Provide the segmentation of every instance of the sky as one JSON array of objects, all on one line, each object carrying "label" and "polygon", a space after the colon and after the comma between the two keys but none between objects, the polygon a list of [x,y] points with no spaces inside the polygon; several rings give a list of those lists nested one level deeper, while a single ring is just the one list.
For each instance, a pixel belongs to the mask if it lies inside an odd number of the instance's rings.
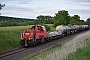
[{"label": "sky", "polygon": [[71,16],[75,15],[79,15],[81,20],[83,20],[81,19],[85,20],[90,17],[90,0],[0,0],[1,5],[2,4],[5,4],[5,8],[4,6],[3,8],[0,12],[2,17],[3,16],[15,17],[22,18],[27,18],[36,19],[37,16],[42,15],[47,15],[54,16],[55,14],[56,13],[60,10],[67,10],[70,15]]}]

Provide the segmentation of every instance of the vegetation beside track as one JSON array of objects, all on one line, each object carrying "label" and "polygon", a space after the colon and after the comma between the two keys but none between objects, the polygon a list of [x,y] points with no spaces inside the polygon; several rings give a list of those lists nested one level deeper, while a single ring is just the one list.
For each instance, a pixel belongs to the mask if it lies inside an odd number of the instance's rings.
[{"label": "vegetation beside track", "polygon": [[14,48],[20,46],[20,34],[24,31],[22,30],[32,27],[30,26],[14,26],[10,27],[0,27],[0,52]]},{"label": "vegetation beside track", "polygon": [[83,49],[78,49],[76,53],[72,54],[69,55],[68,58],[64,59],[67,60],[89,60],[90,58],[90,39],[89,39],[86,44],[87,44],[86,47],[82,48]]},{"label": "vegetation beside track", "polygon": [[[52,49],[46,50],[47,51],[41,52],[38,54],[30,57],[30,56],[26,57],[25,59],[22,60],[61,60],[62,59],[62,60],[89,60],[90,59],[90,53],[89,52],[90,51],[90,39],[86,39],[84,42],[80,42],[81,44],[79,44],[81,46],[81,48],[79,48],[76,51],[69,54],[68,56],[65,57],[65,55],[62,56],[62,54],[64,54],[65,53],[66,54],[67,53],[68,54],[66,51],[64,51],[64,49],[66,50],[65,48],[62,48],[63,45],[68,42],[65,42],[56,46],[55,48],[51,48]],[[71,48],[76,48],[76,46]],[[68,51],[69,48],[67,50]],[[62,50],[62,52],[60,52]],[[70,51],[72,51],[71,49]],[[63,51],[65,52],[63,53]],[[85,45],[82,45],[85,44]],[[82,46],[84,46],[82,47]],[[78,44],[78,43],[77,44]],[[78,45],[77,45],[78,46]],[[66,47],[67,48],[67,47]],[[75,49],[74,49],[75,50]],[[64,57],[65,57],[65,58]]]},{"label": "vegetation beside track", "polygon": [[42,60],[42,57],[44,59],[47,55],[48,57],[50,53],[51,55],[51,53],[56,51],[57,50],[61,48],[62,44],[58,44],[56,47],[43,51],[40,52],[40,53],[33,56],[29,56],[23,59],[24,60],[40,60],[41,59]]}]

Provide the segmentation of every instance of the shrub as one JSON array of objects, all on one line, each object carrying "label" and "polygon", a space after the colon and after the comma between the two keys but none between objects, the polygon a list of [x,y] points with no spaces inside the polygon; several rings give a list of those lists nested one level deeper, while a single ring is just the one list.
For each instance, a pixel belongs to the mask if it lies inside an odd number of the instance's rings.
[{"label": "shrub", "polygon": [[51,30],[49,26],[48,25],[44,25],[47,31],[50,31]]}]

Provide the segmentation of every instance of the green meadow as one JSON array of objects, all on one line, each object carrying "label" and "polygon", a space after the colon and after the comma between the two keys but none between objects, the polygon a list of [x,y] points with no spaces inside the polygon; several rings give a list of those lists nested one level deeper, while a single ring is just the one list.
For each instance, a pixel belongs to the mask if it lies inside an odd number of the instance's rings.
[{"label": "green meadow", "polygon": [[22,33],[24,29],[28,29],[32,27],[30,26],[14,26],[10,27],[0,27],[0,52],[14,48],[20,46],[20,39],[21,33]]}]

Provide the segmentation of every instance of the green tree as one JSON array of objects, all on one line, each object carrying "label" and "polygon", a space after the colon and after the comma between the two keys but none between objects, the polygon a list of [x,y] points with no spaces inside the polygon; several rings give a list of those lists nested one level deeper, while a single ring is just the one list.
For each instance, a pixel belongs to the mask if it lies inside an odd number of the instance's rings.
[{"label": "green tree", "polygon": [[[0,2],[0,12],[3,6],[4,8],[5,4],[1,4]],[[1,12],[0,14],[1,16]]]},{"label": "green tree", "polygon": [[80,20],[80,24],[78,25],[82,25],[86,23],[85,22],[84,20]]},{"label": "green tree", "polygon": [[87,19],[85,23],[89,25],[90,27],[90,17],[88,18]]},{"label": "green tree", "polygon": [[3,19],[0,23],[1,26],[8,26],[10,24],[6,21],[3,21]]},{"label": "green tree", "polygon": [[70,19],[69,24],[73,25],[77,25],[78,23],[77,17],[75,16],[71,16]]},{"label": "green tree", "polygon": [[84,24],[84,20],[80,20],[80,16],[78,15],[73,15],[75,16],[70,16],[70,19],[69,24],[74,25],[80,25]]},{"label": "green tree", "polygon": [[44,25],[46,29],[46,31],[50,31],[51,30],[49,26],[48,25]]},{"label": "green tree", "polygon": [[54,26],[61,25],[68,25],[70,18],[68,11],[63,10],[59,10],[61,11],[57,11],[59,12],[55,14],[54,19]]},{"label": "green tree", "polygon": [[80,16],[78,15],[74,15],[74,19],[77,21],[80,21]]},{"label": "green tree", "polygon": [[40,16],[37,16],[37,21],[36,19],[35,23],[40,24],[48,24],[53,23],[53,17],[51,16],[45,15],[47,16],[42,15],[38,15]]},{"label": "green tree", "polygon": [[44,21],[45,19],[45,23],[50,24],[54,23],[53,22],[53,17],[51,16],[45,16]]},{"label": "green tree", "polygon": [[38,17],[37,15],[38,24],[44,24],[44,16],[43,15],[39,15]]}]

